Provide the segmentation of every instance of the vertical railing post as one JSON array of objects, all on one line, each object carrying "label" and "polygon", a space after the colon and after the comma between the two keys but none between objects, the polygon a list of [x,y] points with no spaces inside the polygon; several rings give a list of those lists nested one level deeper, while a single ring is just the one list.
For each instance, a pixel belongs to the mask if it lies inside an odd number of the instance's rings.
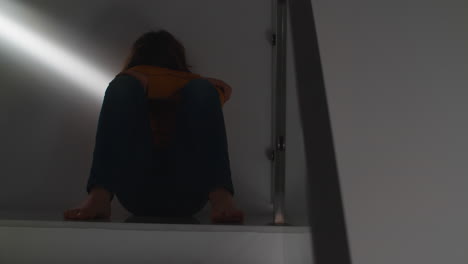
[{"label": "vertical railing post", "polygon": [[272,197],[274,214],[273,217],[273,225],[282,225],[286,224],[285,213],[285,162],[286,138],[286,44],[287,34],[286,30],[287,26],[287,5],[286,0],[273,0],[273,12],[274,16],[273,20],[274,28],[274,32],[272,37],[273,49],[273,72],[273,96],[272,100],[273,120],[272,124],[273,130],[273,149],[271,157],[273,162],[272,173]]}]

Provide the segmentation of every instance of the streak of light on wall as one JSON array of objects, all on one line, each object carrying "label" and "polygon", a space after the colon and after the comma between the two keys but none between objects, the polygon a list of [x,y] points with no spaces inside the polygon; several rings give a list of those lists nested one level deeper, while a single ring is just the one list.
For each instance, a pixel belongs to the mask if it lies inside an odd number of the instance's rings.
[{"label": "streak of light on wall", "polygon": [[20,19],[15,20],[9,17],[0,10],[0,41],[6,41],[15,48],[29,55],[33,58],[38,60],[49,67],[53,70],[75,83],[89,94],[98,99],[102,98],[106,88],[113,77],[112,75],[104,72],[88,62],[78,54],[75,54],[58,43],[51,41],[41,33],[37,32],[27,25],[21,24]]}]

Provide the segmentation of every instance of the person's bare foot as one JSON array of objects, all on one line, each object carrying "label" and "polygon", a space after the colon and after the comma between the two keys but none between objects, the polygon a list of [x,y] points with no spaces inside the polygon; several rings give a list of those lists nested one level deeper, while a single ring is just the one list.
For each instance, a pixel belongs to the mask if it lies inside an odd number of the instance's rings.
[{"label": "person's bare foot", "polygon": [[102,219],[110,219],[111,214],[111,210],[110,199],[111,195],[109,191],[99,187],[94,187],[88,196],[81,205],[75,208],[64,211],[64,216],[65,220],[79,220]]},{"label": "person's bare foot", "polygon": [[209,197],[211,205],[211,221],[214,223],[242,223],[244,220],[244,214],[241,210],[236,207],[234,200],[231,194],[227,190],[223,188],[219,188],[209,194]]}]

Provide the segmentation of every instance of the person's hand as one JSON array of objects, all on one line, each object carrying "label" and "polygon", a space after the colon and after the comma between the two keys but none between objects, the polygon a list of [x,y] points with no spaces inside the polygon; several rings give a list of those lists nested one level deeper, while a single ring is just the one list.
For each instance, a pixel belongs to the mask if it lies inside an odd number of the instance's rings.
[{"label": "person's hand", "polygon": [[228,101],[230,98],[232,94],[232,89],[229,85],[222,81],[217,79],[211,78],[204,78],[207,80],[211,83],[216,87],[220,88],[224,93],[225,99],[225,101]]}]

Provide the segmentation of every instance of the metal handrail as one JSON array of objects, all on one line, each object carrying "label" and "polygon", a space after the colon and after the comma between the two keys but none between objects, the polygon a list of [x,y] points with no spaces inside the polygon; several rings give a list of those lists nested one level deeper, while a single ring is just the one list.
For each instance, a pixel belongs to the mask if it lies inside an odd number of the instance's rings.
[{"label": "metal handrail", "polygon": [[273,120],[272,124],[273,130],[273,148],[272,157],[272,185],[273,219],[273,225],[282,225],[286,224],[285,211],[285,161],[286,139],[286,54],[287,0],[274,0],[273,8],[274,12],[274,33],[272,37],[273,51],[273,79],[273,96],[272,100]]}]

